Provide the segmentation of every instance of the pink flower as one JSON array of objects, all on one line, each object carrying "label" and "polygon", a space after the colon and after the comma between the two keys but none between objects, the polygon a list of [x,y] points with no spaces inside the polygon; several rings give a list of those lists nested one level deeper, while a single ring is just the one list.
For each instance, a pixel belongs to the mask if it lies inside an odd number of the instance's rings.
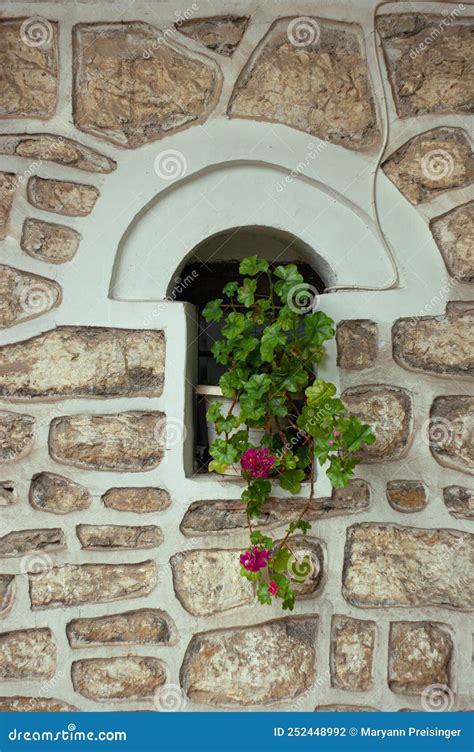
[{"label": "pink flower", "polygon": [[335,438],[339,438],[340,436],[341,435],[339,431],[335,430],[333,431],[333,435]]},{"label": "pink flower", "polygon": [[329,440],[328,443],[329,446],[333,446],[335,442],[333,440]]},{"label": "pink flower", "polygon": [[241,460],[241,467],[251,478],[267,478],[270,474],[275,461],[275,457],[269,454],[269,450],[265,447],[260,449],[250,448],[244,451]]},{"label": "pink flower", "polygon": [[240,555],[240,564],[248,571],[254,572],[258,571],[266,566],[271,555],[271,551],[264,549],[259,549],[255,546],[250,550],[248,550],[244,553]]},{"label": "pink flower", "polygon": [[276,595],[278,591],[278,587],[277,583],[273,580],[272,579],[269,583],[268,587],[268,591],[271,596]]}]

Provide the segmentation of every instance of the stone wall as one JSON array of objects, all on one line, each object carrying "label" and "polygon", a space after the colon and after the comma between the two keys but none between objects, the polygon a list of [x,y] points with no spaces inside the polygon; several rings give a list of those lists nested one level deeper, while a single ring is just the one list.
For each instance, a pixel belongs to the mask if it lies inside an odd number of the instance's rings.
[{"label": "stone wall", "polygon": [[[472,708],[472,635],[468,617],[474,606],[472,566],[474,400],[472,396],[474,302],[473,161],[469,136],[473,86],[473,24],[467,6],[399,2],[374,18],[373,2],[317,4],[303,2],[297,9],[282,0],[263,7],[252,0],[227,1],[218,17],[213,3],[193,4],[185,11],[170,3],[128,5],[115,3],[6,2],[0,22],[0,58],[4,79],[0,102],[0,325],[2,329],[0,352],[0,710],[341,710],[464,710]],[[257,605],[252,585],[238,576],[237,556],[246,539],[239,483],[192,475],[186,457],[192,436],[193,330],[184,305],[137,288],[135,297],[119,297],[113,277],[134,222],[144,215],[156,217],[157,248],[138,243],[138,264],[124,268],[130,279],[156,274],[156,287],[165,290],[189,250],[183,239],[193,210],[204,216],[211,236],[219,198],[235,178],[234,164],[265,164],[284,170],[286,193],[262,197],[259,181],[246,186],[256,215],[274,216],[273,225],[284,230],[295,216],[305,231],[336,236],[341,258],[314,240],[314,266],[332,271],[335,289],[319,302],[337,320],[337,343],[325,368],[339,384],[349,410],[374,426],[378,442],[363,452],[356,481],[331,495],[323,473],[312,512],[313,530],[294,544],[312,559],[312,578],[296,585],[298,605],[292,615]],[[329,197],[365,222],[367,240],[347,236],[318,208],[321,184]],[[261,526],[278,534],[304,500],[279,495],[280,503],[263,509]],[[308,210],[294,198],[302,182],[315,194]],[[193,175],[207,175],[205,195],[192,184]],[[171,199],[177,198],[181,215],[171,224]],[[368,276],[365,284],[344,284],[360,271]],[[369,237],[374,237],[380,262],[368,252]],[[387,284],[375,282],[381,268]]]}]

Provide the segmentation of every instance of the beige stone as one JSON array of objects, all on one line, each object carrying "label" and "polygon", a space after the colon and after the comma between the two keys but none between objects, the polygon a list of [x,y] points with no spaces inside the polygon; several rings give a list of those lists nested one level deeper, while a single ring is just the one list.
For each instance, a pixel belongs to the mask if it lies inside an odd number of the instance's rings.
[{"label": "beige stone", "polygon": [[[398,113],[403,117],[435,112],[469,112],[474,106],[474,69],[473,25],[466,23],[452,23],[457,17],[410,14],[393,15],[378,27],[382,30],[384,52],[389,71],[393,94]],[[413,27],[408,31],[407,24]]]},{"label": "beige stone", "polygon": [[474,255],[473,251],[474,243],[474,201],[471,201],[431,221],[430,228],[450,274],[462,282],[474,282]]},{"label": "beige stone", "polygon": [[30,160],[49,161],[78,169],[96,173],[109,173],[116,169],[116,162],[94,150],[62,135],[44,134],[12,134],[0,136],[0,154],[24,157]]},{"label": "beige stone", "polygon": [[18,460],[29,454],[33,446],[35,435],[35,419],[31,416],[23,414],[3,411],[0,411],[0,464]]},{"label": "beige stone", "polygon": [[78,128],[124,147],[134,148],[191,125],[203,122],[212,111],[220,89],[220,76],[217,66],[210,61],[205,62],[185,50],[172,49],[164,44],[161,32],[147,23],[81,24],[75,27],[73,40],[74,60],[74,86],[73,101],[74,121]]},{"label": "beige stone", "polygon": [[390,504],[396,511],[405,512],[418,512],[424,509],[427,503],[427,498],[426,489],[423,483],[419,481],[403,480],[388,481],[386,490],[387,498]]},{"label": "beige stone", "polygon": [[337,364],[340,368],[349,369],[364,369],[373,366],[378,353],[378,328],[375,322],[368,320],[347,320],[342,321],[338,324],[336,333],[337,347]]},{"label": "beige stone", "polygon": [[474,585],[471,574],[474,536],[460,531],[441,529],[423,529],[378,523],[362,523],[348,527],[343,574],[343,595],[350,604],[363,608],[399,606],[421,608],[427,606],[449,608],[465,611],[474,609]]},{"label": "beige stone", "polygon": [[31,576],[29,585],[32,609],[40,609],[79,605],[90,603],[99,603],[146,596],[153,591],[157,583],[157,573],[155,564],[151,560],[134,564],[85,564],[79,565],[67,564],[61,567],[53,567],[40,576]]},{"label": "beige stone", "polygon": [[454,517],[462,519],[474,520],[474,492],[470,489],[458,486],[450,486],[443,489],[443,494],[444,502],[449,513]]},{"label": "beige stone", "polygon": [[81,236],[79,232],[67,226],[51,223],[36,219],[29,218],[24,221],[21,243],[21,248],[33,258],[52,264],[60,264],[65,263],[73,259],[79,247]]},{"label": "beige stone", "polygon": [[29,18],[5,20],[0,21],[0,68],[3,72],[2,81],[2,93],[0,97],[0,118],[49,118],[55,113],[57,101],[58,71],[57,24],[46,19],[33,16]]},{"label": "beige stone", "polygon": [[388,676],[390,689],[396,693],[409,694],[420,694],[428,688],[434,685],[443,685],[448,687],[450,680],[450,665],[453,648],[452,640],[447,631],[445,626],[427,622],[395,622],[390,625],[389,648],[389,669]]},{"label": "beige stone", "polygon": [[331,659],[331,683],[333,687],[351,691],[364,691],[370,689],[373,683],[373,672],[376,631],[376,622],[355,619],[343,616],[334,616],[332,620]]},{"label": "beige stone", "polygon": [[176,642],[176,628],[169,616],[163,610],[149,608],[92,618],[81,618],[71,621],[67,626],[66,630],[69,643],[73,648],[81,648],[114,645],[170,645]]},{"label": "beige stone", "polygon": [[[221,500],[217,501],[196,501],[190,505],[184,516],[180,527],[184,535],[189,536],[217,535],[221,536],[227,532],[232,533],[247,526],[245,507],[239,500]],[[369,486],[364,480],[352,479],[346,488],[334,489],[330,498],[320,498],[313,501],[312,506],[306,515],[307,520],[315,520],[337,516],[354,514],[369,509],[371,500]],[[256,523],[260,527],[272,528],[289,522],[303,512],[307,504],[307,499],[290,497],[286,499],[272,500],[263,505],[261,514]]]},{"label": "beige stone", "polygon": [[389,157],[382,166],[386,174],[409,201],[415,205],[428,200],[446,190],[466,186],[472,182],[474,175],[474,158],[465,131],[457,128],[438,128],[416,136]]},{"label": "beige stone", "polygon": [[[372,90],[359,27],[313,18],[294,19],[286,18],[275,22],[261,44],[258,54],[243,70],[233,92],[228,111],[231,116],[281,123],[352,149],[372,147],[379,138]],[[298,43],[306,31],[307,44],[302,45]]]},{"label": "beige stone", "polygon": [[0,618],[5,618],[9,613],[12,607],[14,600],[16,588],[15,585],[15,579],[14,575],[0,574]]},{"label": "beige stone", "polygon": [[121,525],[89,525],[83,524],[76,527],[77,535],[81,543],[82,548],[92,550],[123,549],[148,549],[158,547],[163,541],[161,529],[154,525],[141,526]]},{"label": "beige stone", "polygon": [[[10,218],[11,210],[17,186],[17,180],[14,173],[0,172],[0,240],[4,240],[7,236],[9,229]],[[0,31],[0,38],[1,36],[1,29]]]},{"label": "beige stone", "polygon": [[67,216],[78,217],[83,217],[90,214],[99,196],[99,191],[95,186],[57,180],[40,178],[35,176],[28,181],[27,191],[28,201],[35,207],[42,210],[56,213]]},{"label": "beige stone", "polygon": [[50,678],[54,675],[57,655],[57,651],[51,630],[47,628],[36,629],[35,628],[0,633],[0,676],[1,680],[17,681]]},{"label": "beige stone", "polygon": [[163,435],[165,428],[165,415],[159,412],[133,412],[104,415],[83,415],[79,414],[55,419],[50,424],[49,445],[51,457],[58,462],[86,469],[137,472],[150,470],[158,466],[163,456]]},{"label": "beige stone", "polygon": [[175,26],[181,33],[202,44],[209,49],[219,54],[227,56],[232,56],[241,40],[249,21],[248,17],[241,17],[229,15],[186,20],[181,23],[176,23]]},{"label": "beige stone", "polygon": [[88,490],[84,487],[68,478],[49,472],[44,472],[33,476],[30,487],[29,496],[29,500],[32,507],[39,510],[56,514],[64,514],[86,509],[90,506],[91,500],[91,496]]},{"label": "beige stone", "polygon": [[110,329],[95,327],[74,327],[64,326],[48,331],[31,339],[0,347],[0,396],[22,399],[61,397],[107,397],[123,395],[128,397],[136,395],[160,396],[163,390],[165,362],[165,345],[163,332],[151,330]]},{"label": "beige stone", "polygon": [[474,397],[458,395],[443,397],[439,397],[435,399],[431,407],[429,424],[426,438],[429,443],[432,454],[440,464],[468,474],[474,475],[474,443],[473,439],[474,421]]},{"label": "beige stone", "polygon": [[90,699],[100,702],[111,700],[141,700],[153,697],[157,689],[166,682],[166,672],[164,664],[157,658],[145,656],[126,656],[122,657],[98,658],[75,661],[72,665],[72,680],[75,691]]},{"label": "beige stone", "polygon": [[399,365],[411,370],[443,375],[467,376],[474,375],[474,341],[472,335],[474,328],[474,302],[452,302],[447,305],[446,316],[432,316],[412,319],[398,319],[392,328],[393,355]]},{"label": "beige stone", "polygon": [[130,487],[126,488],[111,488],[101,497],[105,507],[118,511],[142,513],[146,513],[166,510],[171,504],[170,495],[166,490],[152,487]]},{"label": "beige stone", "polygon": [[0,712],[78,712],[77,708],[54,698],[20,696],[16,695],[8,697],[0,697]]},{"label": "beige stone", "polygon": [[350,705],[336,704],[331,704],[329,705],[321,705],[315,708],[315,712],[382,712],[379,709],[369,706]]},{"label": "beige stone", "polygon": [[194,635],[188,647],[181,669],[181,683],[188,697],[193,701],[210,705],[227,706],[261,705],[291,699],[308,690],[314,682],[316,661],[315,646],[318,617],[314,615],[281,619],[251,626],[215,630]]},{"label": "beige stone", "polygon": [[210,550],[196,550],[180,552],[171,557],[170,563],[172,568],[175,593],[182,606],[193,616],[210,616],[228,611],[235,608],[251,604],[255,597],[253,585],[240,575],[239,555],[241,550],[208,549]]},{"label": "beige stone", "polygon": [[6,557],[23,556],[25,553],[39,551],[55,551],[64,549],[66,546],[66,540],[63,531],[58,528],[44,528],[42,529],[29,529],[13,531],[0,537],[0,557]]},{"label": "beige stone", "polygon": [[375,443],[362,449],[359,453],[362,462],[374,462],[399,460],[405,456],[409,448],[413,426],[412,399],[408,391],[400,387],[381,384],[370,384],[349,388],[343,393],[342,398],[345,403],[349,413],[364,423],[370,424],[376,437]]},{"label": "beige stone", "polygon": [[14,504],[18,501],[18,496],[16,491],[14,482],[8,480],[6,481],[0,481],[0,507],[5,507]]},{"label": "beige stone", "polygon": [[61,286],[49,279],[0,264],[0,329],[9,327],[21,322],[41,316],[59,305],[62,299]]}]

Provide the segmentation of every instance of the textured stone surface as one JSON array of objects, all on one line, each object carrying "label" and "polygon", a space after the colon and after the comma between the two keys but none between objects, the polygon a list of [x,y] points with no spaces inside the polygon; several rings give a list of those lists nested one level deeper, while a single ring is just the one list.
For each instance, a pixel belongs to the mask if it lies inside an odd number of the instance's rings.
[{"label": "textured stone surface", "polygon": [[57,654],[56,647],[51,631],[47,628],[31,629],[20,630],[0,633],[0,679],[5,680],[24,680],[50,678],[54,674]]},{"label": "textured stone surface", "polygon": [[171,557],[174,587],[177,598],[186,610],[194,616],[209,616],[228,611],[237,607],[251,604],[254,600],[254,585],[240,575],[239,558],[240,550],[209,549],[180,552]]},{"label": "textured stone surface", "polygon": [[14,198],[17,185],[16,176],[12,173],[0,172],[0,240],[5,239],[8,233],[9,227],[11,209]]},{"label": "textured stone surface", "polygon": [[24,221],[21,243],[22,249],[31,256],[47,263],[60,264],[67,262],[73,259],[78,249],[81,237],[79,232],[66,226],[47,222],[41,220],[29,218]]},{"label": "textured stone surface", "polygon": [[33,445],[35,433],[35,419],[31,416],[24,414],[0,411],[0,464],[17,460],[26,456],[31,450]]},{"label": "textured stone surface", "polygon": [[144,513],[162,511],[169,507],[171,503],[170,495],[166,490],[152,487],[130,487],[126,488],[111,488],[101,497],[105,507],[118,511]]},{"label": "textured stone surface", "polygon": [[160,43],[160,31],[144,23],[119,23],[99,25],[82,24],[75,27],[74,40],[74,90],[73,99],[74,121],[78,128],[125,147],[134,148],[192,124],[203,122],[212,110],[220,88],[220,78],[216,66],[204,63],[185,51],[178,51]]},{"label": "textured stone surface", "polygon": [[116,163],[112,160],[96,151],[73,140],[60,135],[44,134],[9,134],[0,136],[0,154],[11,155],[25,157],[31,160],[50,161],[78,169],[96,173],[109,173],[116,168]]},{"label": "textured stone surface", "polygon": [[28,200],[35,207],[42,210],[56,213],[67,216],[82,217],[89,215],[94,207],[99,194],[98,188],[90,185],[36,177],[32,177],[28,182],[27,191]]},{"label": "textured stone surface", "polygon": [[0,395],[17,399],[61,397],[90,397],[148,395],[159,396],[162,392],[164,380],[165,356],[164,334],[160,331],[117,329],[66,326],[57,328],[30,339],[0,348]]},{"label": "textured stone surface", "polygon": [[412,412],[412,400],[409,392],[399,387],[379,384],[371,384],[347,389],[342,396],[349,412],[363,422],[371,425],[376,437],[375,444],[363,448],[359,454],[362,462],[374,462],[398,460],[406,455],[410,443],[413,419]]},{"label": "textured stone surface", "polygon": [[311,536],[295,536],[292,538],[291,549],[294,555],[290,558],[287,575],[291,582],[292,587],[297,597],[309,596],[313,597],[320,594],[323,588],[326,577],[325,564],[325,555],[322,543],[319,539]]},{"label": "textured stone surface", "polygon": [[[198,501],[192,503],[182,519],[181,530],[185,536],[221,535],[227,531],[231,533],[236,530],[247,527],[247,520],[244,505],[238,500],[223,500],[219,501]],[[352,514],[367,510],[370,506],[370,490],[365,480],[353,479],[344,489],[335,489],[331,497],[315,499],[306,517],[311,520],[323,519],[329,517]],[[261,515],[258,520],[258,526],[270,528],[289,522],[300,514],[307,504],[307,499],[290,497],[275,504],[273,500],[263,506]]]},{"label": "textured stone surface", "polygon": [[387,498],[391,506],[396,510],[402,512],[418,512],[425,508],[427,501],[426,489],[423,483],[419,481],[403,480],[388,481],[386,490]]},{"label": "textured stone surface", "polygon": [[158,466],[163,456],[162,435],[164,428],[164,414],[159,412],[141,412],[137,411],[112,415],[73,415],[55,419],[51,422],[49,438],[50,455],[59,462],[87,469],[138,472],[149,470]]},{"label": "textured stone surface", "polygon": [[62,297],[61,289],[58,284],[46,278],[0,264],[0,329],[12,326],[23,321],[37,317],[46,313],[60,304]]},{"label": "textured stone surface", "polygon": [[[2,80],[2,93],[0,97],[0,117],[20,118],[25,117],[50,118],[56,111],[58,67],[57,36],[57,24],[43,18],[37,19],[33,16],[28,24],[28,19],[3,20],[0,24],[0,67],[3,71]],[[31,40],[36,44],[30,45]]]},{"label": "textured stone surface", "polygon": [[376,626],[375,622],[355,619],[343,616],[334,616],[332,620],[331,659],[331,683],[333,687],[354,691],[363,691],[371,688],[373,681],[373,668],[376,634]]},{"label": "textured stone surface", "polygon": [[160,545],[164,541],[160,528],[154,525],[142,526],[110,525],[88,525],[85,524],[76,526],[77,534],[83,549],[99,550],[114,549],[145,549],[154,548]]},{"label": "textured stone surface", "polygon": [[0,481],[0,507],[5,507],[15,503],[18,501],[18,496],[16,491],[14,482],[8,480],[6,481]]},{"label": "textured stone surface", "polygon": [[31,506],[39,510],[56,514],[63,514],[86,509],[90,506],[91,500],[91,496],[88,490],[83,486],[68,478],[49,472],[44,472],[33,476],[29,492],[29,499]]},{"label": "textured stone surface", "polygon": [[425,622],[395,622],[390,625],[389,648],[389,685],[391,690],[398,693],[415,694],[421,693],[427,688],[435,684],[448,686],[450,682],[450,664],[453,647],[452,639],[447,632],[441,625]]},{"label": "textured stone surface", "polygon": [[78,710],[77,708],[54,698],[20,696],[0,697],[0,712],[73,712]]},{"label": "textured stone surface", "polygon": [[415,205],[425,201],[448,189],[466,186],[473,181],[474,173],[474,160],[466,134],[463,130],[455,128],[438,128],[414,137],[386,160],[383,167],[386,174],[409,201]]},{"label": "textured stone surface", "polygon": [[474,397],[457,395],[455,396],[439,397],[434,400],[430,413],[430,428],[428,437],[432,454],[439,463],[448,467],[474,475],[474,443],[473,439],[474,419]]},{"label": "textured stone surface", "polygon": [[379,709],[373,707],[367,706],[350,705],[336,704],[332,704],[328,705],[321,705],[315,708],[315,712],[380,712]]},{"label": "textured stone surface", "polygon": [[29,586],[32,608],[37,609],[105,602],[148,595],[155,587],[157,583],[156,565],[151,561],[145,561],[134,564],[99,564],[67,565],[51,568],[40,577],[31,577]]},{"label": "textured stone surface", "polygon": [[[264,39],[261,49],[255,60],[246,67],[238,80],[229,105],[230,116],[264,120],[284,124],[353,149],[364,148],[374,145],[378,138],[373,98],[368,70],[360,37],[352,30],[359,27],[324,22],[319,19],[283,19],[274,24]],[[306,31],[308,44],[297,44],[300,33]]]},{"label": "textured stone surface", "polygon": [[438,606],[462,610],[474,609],[474,585],[471,575],[471,561],[474,536],[454,530],[432,529],[428,530],[387,524],[364,523],[348,527],[343,576],[343,595],[350,604],[363,607],[411,606],[415,607]]},{"label": "textured stone surface", "polygon": [[392,330],[393,354],[396,361],[402,366],[411,370],[444,375],[454,375],[463,376],[474,375],[474,341],[472,335],[474,328],[474,301],[472,302],[452,302],[447,305],[446,316],[399,319],[394,325]]},{"label": "textured stone surface", "polygon": [[378,328],[375,322],[368,320],[346,320],[339,323],[337,327],[336,337],[337,343],[337,365],[342,368],[347,369],[363,369],[371,367],[374,363],[377,356],[378,348]]},{"label": "textured stone surface", "polygon": [[443,496],[446,507],[450,514],[454,517],[464,519],[474,520],[474,492],[470,489],[458,486],[450,486],[443,489]]},{"label": "textured stone surface", "polygon": [[10,611],[13,604],[15,593],[15,579],[14,575],[0,574],[0,618],[7,616]]},{"label": "textured stone surface", "polygon": [[63,531],[58,528],[48,528],[46,529],[28,529],[10,532],[0,537],[0,557],[4,557],[21,556],[26,553],[36,551],[54,551],[64,549],[66,545],[66,541]]},{"label": "textured stone surface", "polygon": [[457,16],[426,16],[410,13],[381,18],[378,27],[382,34],[384,51],[390,75],[393,94],[398,113],[402,116],[413,116],[429,112],[452,111],[469,111],[473,110],[474,66],[473,25],[453,23]]},{"label": "textured stone surface", "polygon": [[234,52],[240,42],[250,20],[246,17],[241,17],[228,15],[212,17],[193,19],[174,25],[181,33],[202,44],[213,51],[226,56],[231,56]]},{"label": "textured stone surface", "polygon": [[277,620],[253,626],[210,631],[195,635],[188,646],[181,670],[181,683],[190,700],[206,704],[224,706],[266,704],[296,697],[310,688],[315,678],[316,653],[314,648],[318,621],[316,616],[305,616]]},{"label": "textured stone surface", "polygon": [[72,665],[71,675],[75,691],[90,699],[98,701],[144,699],[153,697],[156,690],[166,682],[166,672],[163,662],[156,658],[145,656],[127,656],[123,657],[98,658],[75,661]]},{"label": "textured stone surface", "polygon": [[472,251],[474,244],[474,201],[471,201],[431,221],[430,226],[431,231],[451,275],[464,282],[474,282],[474,255]]},{"label": "textured stone surface", "polygon": [[67,626],[66,630],[69,643],[73,648],[78,648],[113,645],[171,645],[176,641],[175,627],[171,619],[164,611],[149,608],[92,618],[81,618],[71,621]]}]

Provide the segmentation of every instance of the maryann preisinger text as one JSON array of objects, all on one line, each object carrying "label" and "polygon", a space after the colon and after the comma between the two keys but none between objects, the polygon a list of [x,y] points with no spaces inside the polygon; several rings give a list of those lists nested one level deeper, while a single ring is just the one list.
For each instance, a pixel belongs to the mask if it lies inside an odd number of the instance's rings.
[{"label": "maryann preisinger text", "polygon": [[359,736],[364,737],[366,736],[383,738],[388,737],[402,737],[407,736],[411,737],[415,736],[424,737],[443,737],[447,739],[454,737],[458,737],[462,734],[460,729],[448,729],[433,727],[417,728],[411,727],[404,729],[385,729],[366,727],[360,727]]}]

